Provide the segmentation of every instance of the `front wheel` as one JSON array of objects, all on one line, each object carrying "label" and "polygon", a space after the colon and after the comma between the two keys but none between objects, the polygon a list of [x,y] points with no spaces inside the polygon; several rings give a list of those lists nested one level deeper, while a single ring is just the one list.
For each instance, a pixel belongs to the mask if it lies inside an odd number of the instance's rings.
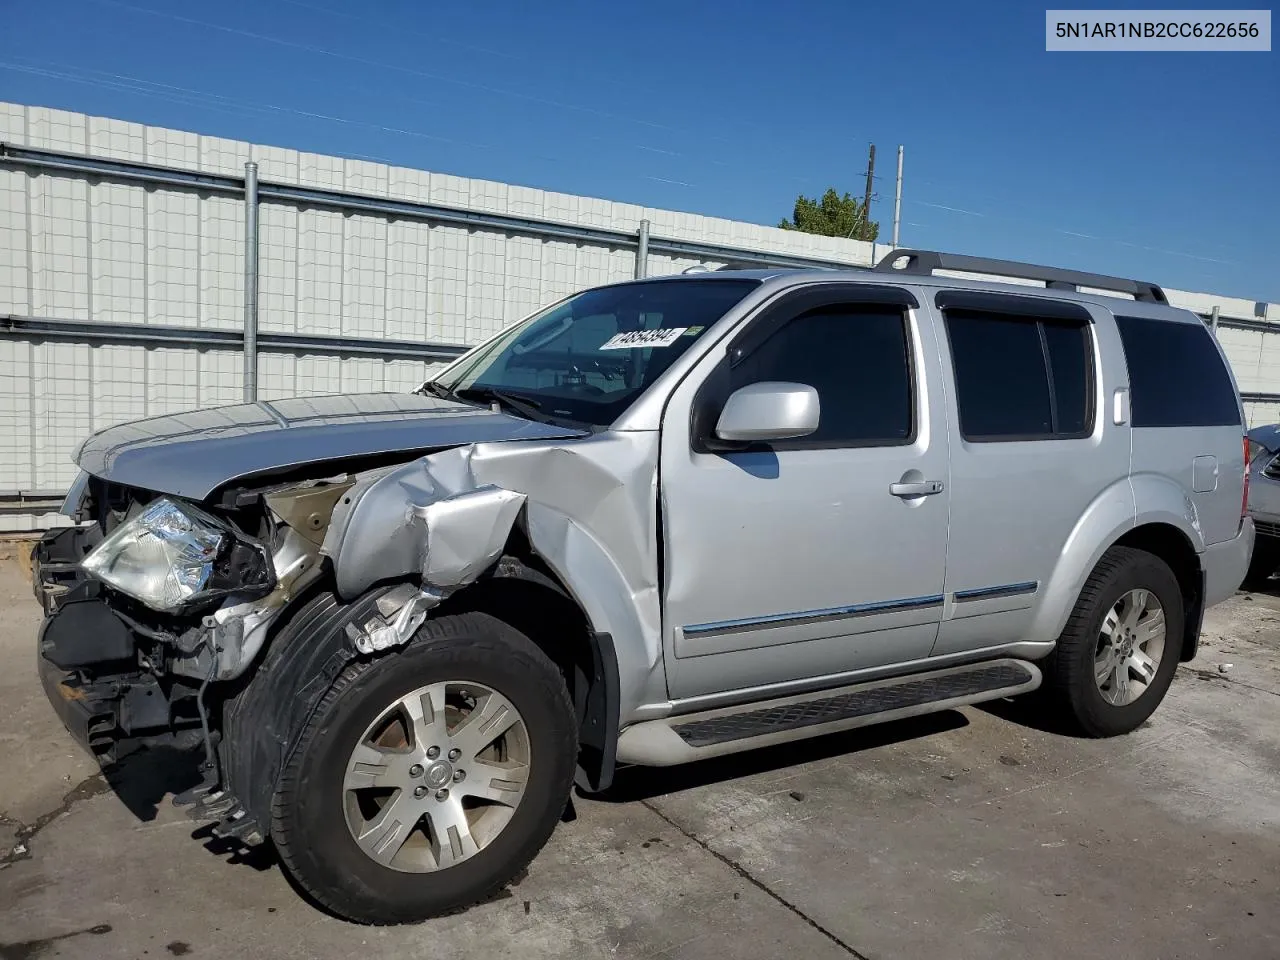
[{"label": "front wheel", "polygon": [[286,868],[305,890],[330,911],[356,922],[379,924],[415,922],[479,901],[495,892],[533,859],[552,833],[569,797],[577,750],[575,714],[559,669],[527,637],[490,615],[474,613],[428,620],[408,647],[374,661],[351,664],[328,691],[291,752],[273,803],[272,835]]},{"label": "front wheel", "polygon": [[1171,569],[1157,556],[1134,548],[1114,547],[1106,552],[1088,579],[1053,654],[1045,664],[1045,686],[1050,698],[1084,734],[1095,737],[1111,737],[1131,732],[1147,720],[1165,696],[1179,662],[1185,615],[1181,589]]}]

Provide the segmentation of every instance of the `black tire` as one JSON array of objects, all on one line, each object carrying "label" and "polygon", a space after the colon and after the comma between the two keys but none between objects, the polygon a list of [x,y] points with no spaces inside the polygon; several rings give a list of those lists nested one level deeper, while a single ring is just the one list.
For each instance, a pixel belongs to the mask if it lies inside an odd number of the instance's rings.
[{"label": "black tire", "polygon": [[1258,537],[1256,541],[1247,572],[1241,586],[1244,590],[1255,591],[1267,588],[1270,579],[1280,565],[1280,541],[1269,537]]},{"label": "black tire", "polygon": [[[577,744],[575,714],[562,674],[552,661],[523,634],[488,614],[470,613],[428,620],[407,647],[370,661],[349,664],[327,692],[287,758],[272,805],[271,835],[284,865],[294,880],[324,908],[358,924],[415,923],[491,897],[529,864],[547,842],[567,804],[576,763]],[[532,756],[525,793],[506,827],[483,849],[452,867],[428,873],[401,872],[373,861],[355,844],[344,817],[342,784],[346,762],[356,742],[385,706],[428,682],[464,679],[488,685],[510,699],[525,721]]]},{"label": "black tire", "polygon": [[[1177,579],[1167,564],[1153,554],[1127,547],[1113,547],[1106,552],[1089,577],[1053,653],[1043,664],[1045,693],[1050,704],[1082,734],[1100,738],[1127,734],[1142,725],[1160,704],[1170,686],[1180,658],[1185,619],[1184,602]],[[1121,707],[1107,702],[1094,678],[1094,660],[1106,613],[1126,592],[1141,587],[1154,593],[1164,610],[1166,635],[1163,654],[1149,687],[1132,703]]]}]

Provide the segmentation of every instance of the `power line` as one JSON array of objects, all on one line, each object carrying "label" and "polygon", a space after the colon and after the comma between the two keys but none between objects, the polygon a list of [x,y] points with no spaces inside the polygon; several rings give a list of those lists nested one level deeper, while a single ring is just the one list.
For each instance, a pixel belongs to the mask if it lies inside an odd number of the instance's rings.
[{"label": "power line", "polygon": [[1227,260],[1147,245],[1117,238],[1104,236],[1057,227],[1032,219],[972,210],[931,201],[907,198],[906,202],[968,216],[1033,226],[1037,229],[1085,240],[1119,245],[1165,255],[1230,266],[1234,261]]},{"label": "power line", "polygon": [[[282,106],[238,100],[221,95],[129,76],[79,68],[82,72],[97,73],[112,80],[94,80],[60,71],[0,63],[4,68],[71,82],[110,87],[187,105],[233,113],[239,110],[286,113],[309,119],[362,127],[388,133],[481,150],[501,149],[496,145],[441,136],[417,130]],[[148,15],[152,15],[372,67],[376,67],[560,108],[585,112],[675,132],[679,129],[642,118],[629,117],[587,106],[559,101],[401,66],[229,26],[113,0],[93,0],[98,3]],[[907,202],[964,215],[1028,224],[1074,238],[1122,245],[1141,250],[1219,264],[1230,264],[1230,261],[1044,225],[1037,221],[968,209],[935,202],[907,198]],[[365,18],[295,0],[281,0],[285,3],[359,21]],[[637,143],[636,148],[663,156],[686,157],[684,153]],[[682,186],[695,186],[689,181],[643,174],[645,179]],[[498,56],[510,56],[498,51],[453,41],[446,41],[463,48]],[[563,163],[564,157],[535,154],[541,159]],[[704,162],[727,166],[726,162],[708,157]],[[884,179],[868,170],[869,180]],[[605,139],[586,135],[590,139],[601,141]]]},{"label": "power line", "polygon": [[343,60],[365,66],[385,69],[440,82],[560,108],[597,115],[605,118],[630,122],[658,129],[681,132],[675,128],[651,120],[620,115],[594,107],[554,100],[526,93],[488,85],[341,52],[310,44],[303,43],[213,22],[189,17],[167,11],[135,6],[118,0],[92,0],[96,3],[228,33],[282,46]]},{"label": "power line", "polygon": [[[558,100],[421,70],[380,60],[375,60],[323,47],[186,16],[168,11],[138,6],[118,0],[92,0],[99,4],[215,30],[285,47],[345,61],[367,67],[384,69],[501,96],[505,96],[562,109],[595,115],[605,119],[626,122],[675,134],[708,136],[706,129],[690,130],[648,119],[620,114],[581,104]],[[349,18],[354,16],[294,0],[284,0],[296,5]],[[686,157],[696,163],[699,159],[679,151],[664,151],[672,156]],[[732,146],[733,140],[710,134],[710,138]],[[648,145],[634,144],[639,149],[664,152]],[[724,161],[709,160],[716,164]]]},{"label": "power line", "polygon": [[[503,51],[462,42],[438,34],[420,30],[399,24],[394,27],[396,34],[407,34],[428,38],[434,42],[474,52],[525,63],[541,62],[528,57]],[[372,18],[298,0],[279,0],[279,2],[350,21],[369,24],[380,29],[386,29],[379,26]],[[617,85],[626,86],[619,81],[606,77],[598,78]]]},{"label": "power line", "polygon": [[[11,62],[4,68],[54,79],[92,85],[84,73],[107,79],[99,85],[185,105],[202,106],[217,112],[236,114],[243,111],[287,113],[309,119],[356,126],[485,151],[505,150],[500,144],[478,142],[276,104],[239,100],[225,95],[144,78],[69,64],[18,57],[15,60],[27,60],[26,65]],[[395,92],[387,95],[369,88],[347,83],[344,89],[420,105],[435,106],[439,103]],[[684,158],[685,154],[641,144],[631,144],[634,148],[657,155]],[[567,157],[524,149],[526,155],[557,163],[567,163]],[[607,138],[579,131],[578,136],[589,141],[616,146],[628,146]],[[641,178],[692,186],[685,180],[641,175]],[[787,177],[801,183],[805,179],[776,171],[773,176]],[[706,157],[706,162],[725,167],[731,166],[726,162]],[[395,159],[385,159],[387,163],[396,164]],[[696,158],[688,157],[691,162],[698,162]]]},{"label": "power line", "polygon": [[[273,113],[285,113],[309,119],[362,127],[388,133],[418,138],[485,151],[504,150],[500,145],[440,136],[416,130],[274,104],[240,100],[211,92],[120,74],[63,64],[44,64],[34,61],[29,65],[0,61],[0,68],[48,78],[124,91],[189,106],[195,106],[235,115]],[[679,179],[640,175],[643,179],[689,187],[697,184]],[[566,163],[566,157],[526,151],[526,155],[556,163]],[[395,164],[393,159],[363,155],[357,158]],[[71,71],[98,76],[79,76]]]},{"label": "power line", "polygon": [[[562,68],[566,65],[562,61],[538,58],[463,42],[440,34],[408,27],[401,23],[381,23],[372,17],[299,0],[278,0],[282,3],[354,22],[366,24],[383,33],[406,34],[423,37],[434,42],[515,62],[535,65],[541,70],[545,70],[549,65]],[[636,83],[617,79],[606,74],[592,73],[589,80],[593,84],[605,83],[629,91],[635,91]],[[774,129],[759,123],[748,123],[752,127],[772,137]],[[663,125],[667,129],[677,132],[707,134],[701,129],[695,131]],[[731,144],[728,138],[710,134],[709,139]],[[653,125],[653,121],[622,117],[637,123]],[[730,95],[720,91],[712,91],[711,95],[717,97]]]},{"label": "power line", "polygon": [[[497,145],[446,137],[415,130],[273,104],[241,100],[205,91],[124,75],[78,67],[61,70],[42,66],[0,61],[0,68],[47,78],[120,90],[188,106],[193,106],[234,115],[284,113],[309,119],[355,126],[452,145],[482,150],[502,149]],[[1034,220],[974,210],[928,200],[906,199],[909,203],[967,216],[1015,223],[1083,240],[1119,245],[1148,252],[1222,265],[1231,265],[1232,261],[1052,226]],[[683,187],[696,187],[696,183],[685,180],[644,174],[642,178],[656,182]],[[350,158],[395,163],[391,159],[372,155],[347,154]],[[938,225],[904,221],[905,225],[921,229],[944,229]],[[565,162],[563,157],[541,154],[532,155],[553,162]],[[69,69],[100,75],[96,77],[75,76]]]},{"label": "power line", "polygon": [[[361,127],[448,144],[486,150],[502,149],[497,145],[457,139],[368,121],[309,111],[273,104],[240,100],[209,92],[123,75],[77,68],[85,73],[97,73],[98,77],[77,76],[65,70],[0,61],[0,68],[59,80],[123,90],[187,105],[242,114],[246,111],[261,113],[285,113],[305,118]],[[563,163],[564,157],[534,154],[542,159]]]}]

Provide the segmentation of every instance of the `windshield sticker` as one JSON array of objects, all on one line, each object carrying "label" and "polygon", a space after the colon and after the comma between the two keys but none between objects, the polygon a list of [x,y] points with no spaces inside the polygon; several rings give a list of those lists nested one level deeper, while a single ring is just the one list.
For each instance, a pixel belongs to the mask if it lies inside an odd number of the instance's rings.
[{"label": "windshield sticker", "polygon": [[628,331],[616,334],[600,346],[599,350],[614,350],[634,348],[669,347],[689,328],[683,327]]},{"label": "windshield sticker", "polygon": [[703,331],[704,326],[693,326],[686,328],[684,336],[695,336]]}]

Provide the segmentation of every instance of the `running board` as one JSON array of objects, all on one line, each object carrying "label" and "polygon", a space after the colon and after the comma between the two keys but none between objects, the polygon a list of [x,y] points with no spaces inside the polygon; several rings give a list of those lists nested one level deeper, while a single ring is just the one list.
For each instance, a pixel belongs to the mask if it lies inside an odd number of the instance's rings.
[{"label": "running board", "polygon": [[621,763],[655,766],[673,765],[939,711],[1029,692],[1039,687],[1043,678],[1035,664],[1013,659],[1004,659],[864,683],[806,694],[638,723],[623,730],[618,739],[617,760]]}]

